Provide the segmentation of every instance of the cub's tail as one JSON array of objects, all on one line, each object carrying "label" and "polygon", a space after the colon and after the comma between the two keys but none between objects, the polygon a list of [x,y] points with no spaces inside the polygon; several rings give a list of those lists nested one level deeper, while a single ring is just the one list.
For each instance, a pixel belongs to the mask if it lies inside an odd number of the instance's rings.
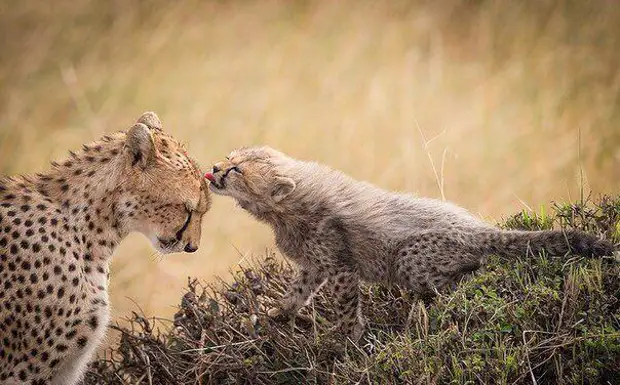
[{"label": "cub's tail", "polygon": [[506,256],[524,255],[529,252],[537,254],[543,250],[548,254],[554,256],[562,256],[566,254],[571,254],[588,257],[612,256],[614,251],[614,247],[610,241],[600,239],[590,234],[576,230],[519,231],[510,231],[498,230],[480,233],[480,235],[484,251],[490,254],[496,254]]}]

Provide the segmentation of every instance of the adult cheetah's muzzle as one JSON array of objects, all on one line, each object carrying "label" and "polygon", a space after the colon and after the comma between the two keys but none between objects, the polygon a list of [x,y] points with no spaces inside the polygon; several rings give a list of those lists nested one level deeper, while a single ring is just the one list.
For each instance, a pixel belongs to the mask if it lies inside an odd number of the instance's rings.
[{"label": "adult cheetah's muzzle", "polygon": [[189,243],[185,246],[184,251],[188,253],[193,253],[197,251],[198,249],[198,248],[194,246]]},{"label": "adult cheetah's muzzle", "polygon": [[[179,243],[181,241],[176,239],[171,239],[167,240],[162,238],[158,238],[158,241],[163,249],[170,250],[174,250]],[[191,244],[191,242],[189,242],[184,246],[183,251],[189,253],[193,253],[197,251],[198,247],[194,245]]]},{"label": "adult cheetah's muzzle", "polygon": [[169,239],[157,238],[161,246],[166,249],[172,249],[177,245],[179,241],[176,239]]}]

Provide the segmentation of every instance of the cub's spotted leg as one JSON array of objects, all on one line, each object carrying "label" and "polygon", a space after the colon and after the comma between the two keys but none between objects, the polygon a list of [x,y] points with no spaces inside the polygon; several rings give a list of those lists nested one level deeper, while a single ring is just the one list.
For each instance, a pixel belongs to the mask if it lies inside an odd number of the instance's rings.
[{"label": "cub's spotted leg", "polygon": [[481,256],[474,255],[458,240],[452,239],[443,232],[420,232],[422,233],[410,236],[396,251],[395,265],[396,281],[399,285],[415,292],[425,299],[432,297],[436,292],[454,285],[466,274],[478,269],[481,264]]},{"label": "cub's spotted leg", "polygon": [[335,297],[336,305],[336,312],[338,319],[336,328],[353,340],[358,341],[361,337],[364,331],[366,323],[362,313],[360,294],[360,280],[357,273],[349,270],[338,271],[329,279],[328,288]]},{"label": "cub's spotted leg", "polygon": [[283,315],[292,315],[296,314],[298,310],[309,302],[313,295],[317,293],[320,288],[324,285],[327,280],[326,272],[322,272],[317,269],[303,267],[298,273],[292,282],[291,286],[280,303],[278,307],[269,309],[268,314],[271,317],[277,317]]}]

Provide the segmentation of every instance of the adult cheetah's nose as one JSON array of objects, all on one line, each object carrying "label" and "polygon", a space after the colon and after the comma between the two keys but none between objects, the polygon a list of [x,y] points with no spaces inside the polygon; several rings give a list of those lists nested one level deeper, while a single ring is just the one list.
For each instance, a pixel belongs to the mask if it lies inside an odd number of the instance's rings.
[{"label": "adult cheetah's nose", "polygon": [[184,251],[188,253],[193,253],[197,251],[198,249],[198,248],[194,246],[189,243],[185,246]]},{"label": "adult cheetah's nose", "polygon": [[215,164],[212,168],[212,173],[214,174],[222,170],[216,165]]}]

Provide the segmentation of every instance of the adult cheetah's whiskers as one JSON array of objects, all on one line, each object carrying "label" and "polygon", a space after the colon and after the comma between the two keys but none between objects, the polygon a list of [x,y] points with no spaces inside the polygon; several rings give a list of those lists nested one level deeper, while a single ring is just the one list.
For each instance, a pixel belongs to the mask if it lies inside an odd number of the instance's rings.
[{"label": "adult cheetah's whiskers", "polygon": [[157,263],[161,262],[163,260],[164,256],[161,252],[157,251],[155,251],[150,255],[149,259],[150,259]]}]

